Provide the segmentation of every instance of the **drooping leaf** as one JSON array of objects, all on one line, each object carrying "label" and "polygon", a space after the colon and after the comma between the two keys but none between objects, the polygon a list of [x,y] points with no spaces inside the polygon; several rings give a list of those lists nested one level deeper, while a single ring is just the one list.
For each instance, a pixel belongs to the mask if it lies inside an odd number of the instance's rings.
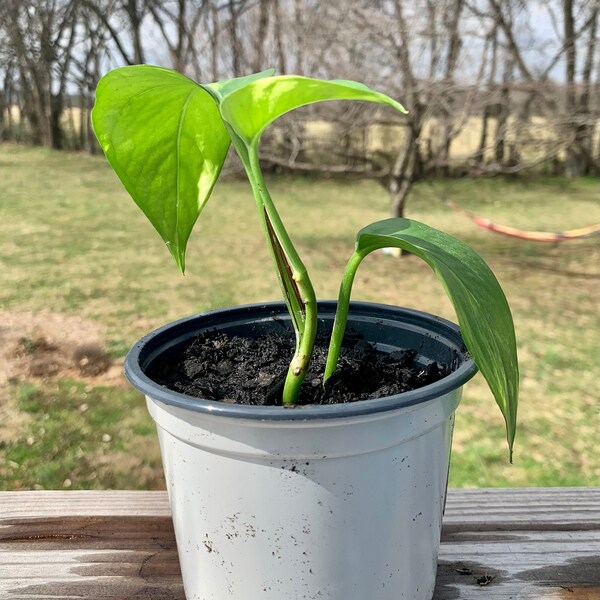
[{"label": "drooping leaf", "polygon": [[462,242],[451,236],[421,223],[406,219],[393,218],[374,223],[364,228],[358,233],[356,241],[356,252],[365,255],[374,250],[387,247],[395,247],[407,250],[424,260],[434,271],[442,283],[455,309],[465,344],[487,382],[506,421],[507,437],[511,459],[515,435],[518,400],[519,378],[515,332],[512,316],[504,294],[494,275],[482,258]]},{"label": "drooping leaf", "polygon": [[229,147],[230,139],[219,113],[216,102],[202,86],[171,70],[149,66],[132,66],[111,71],[99,82],[92,117],[93,128],[108,160],[126,189],[151,222],[167,245],[180,269],[184,272],[186,246],[193,226],[210,195],[219,175]]},{"label": "drooping leaf", "polygon": [[361,100],[390,105],[402,112],[407,112],[399,103],[387,96],[356,82],[343,80],[324,81],[300,76],[290,75],[257,79],[225,95],[221,102],[220,109],[224,119],[248,145],[256,144],[264,130],[270,123],[291,110],[312,103],[335,100]]}]

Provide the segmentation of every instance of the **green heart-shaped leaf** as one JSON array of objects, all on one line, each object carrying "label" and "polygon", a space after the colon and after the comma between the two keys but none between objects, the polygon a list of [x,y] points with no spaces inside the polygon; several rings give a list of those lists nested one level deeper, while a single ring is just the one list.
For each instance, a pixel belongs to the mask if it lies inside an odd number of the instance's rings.
[{"label": "green heart-shaped leaf", "polygon": [[228,91],[221,101],[220,109],[224,119],[248,145],[256,144],[261,134],[270,123],[291,110],[312,103],[335,100],[361,100],[390,105],[402,112],[407,112],[398,102],[357,82],[342,80],[323,81],[305,77],[291,75],[287,76],[267,77],[252,81],[237,89]]},{"label": "green heart-shaped leaf", "polygon": [[111,71],[99,82],[92,117],[93,128],[108,160],[126,189],[151,222],[167,245],[180,269],[184,272],[186,246],[192,229],[216,182],[227,154],[230,138],[223,123],[215,100],[202,86],[171,70],[149,66],[132,66]]},{"label": "green heart-shaped leaf", "polygon": [[359,231],[356,242],[356,252],[364,256],[374,250],[387,247],[397,247],[413,253],[428,263],[442,283],[455,309],[465,344],[487,382],[506,421],[507,436],[511,458],[516,429],[519,381],[516,341],[512,316],[504,294],[494,275],[482,258],[462,242],[451,236],[421,223],[406,219],[393,218],[374,223]]}]

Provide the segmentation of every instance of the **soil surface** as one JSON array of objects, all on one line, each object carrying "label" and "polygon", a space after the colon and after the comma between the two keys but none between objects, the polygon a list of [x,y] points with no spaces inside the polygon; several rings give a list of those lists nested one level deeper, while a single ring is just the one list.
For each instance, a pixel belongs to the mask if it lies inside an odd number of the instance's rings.
[{"label": "soil surface", "polygon": [[[247,405],[280,405],[283,385],[293,350],[293,341],[291,337],[273,334],[256,339],[228,336],[224,334],[205,333],[199,335],[185,348],[156,362],[148,375],[160,384],[175,391],[200,398]],[[412,390],[434,382],[449,374],[450,368],[433,363],[425,367],[416,361],[416,352],[411,350],[383,353],[356,334],[346,333],[336,373],[329,379],[324,390],[321,383],[327,355],[328,339],[318,336],[312,361],[299,396],[299,404],[337,404],[384,397]]]}]

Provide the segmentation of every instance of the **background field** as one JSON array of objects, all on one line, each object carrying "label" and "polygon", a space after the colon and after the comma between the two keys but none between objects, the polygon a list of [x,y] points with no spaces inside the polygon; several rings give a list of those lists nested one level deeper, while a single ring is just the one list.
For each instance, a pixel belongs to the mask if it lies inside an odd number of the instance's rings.
[{"label": "background field", "polygon": [[[247,183],[234,181],[219,184],[191,240],[186,277],[179,275],[160,239],[121,188],[102,158],[0,145],[0,365],[0,481],[0,488],[155,488],[163,486],[158,446],[140,394],[130,389],[120,375],[120,361],[132,343],[151,328],[194,312],[233,304],[278,299],[278,291]],[[600,476],[599,435],[600,242],[599,238],[556,244],[536,244],[501,237],[479,229],[444,203],[451,199],[499,222],[527,229],[561,230],[600,222],[599,181],[594,179],[518,181],[494,180],[419,183],[410,199],[408,215],[444,229],[472,245],[488,261],[504,287],[515,316],[522,369],[522,400],[514,466],[507,464],[502,419],[481,377],[468,384],[457,418],[450,485],[459,486],[598,485]],[[270,189],[309,268],[320,298],[333,298],[356,231],[370,221],[387,217],[388,200],[384,190],[373,183],[272,179]],[[354,298],[416,307],[454,319],[452,307],[427,267],[413,257],[396,259],[378,254],[368,258],[359,273]],[[81,344],[103,345],[115,364],[97,376],[82,375],[77,360]]]}]

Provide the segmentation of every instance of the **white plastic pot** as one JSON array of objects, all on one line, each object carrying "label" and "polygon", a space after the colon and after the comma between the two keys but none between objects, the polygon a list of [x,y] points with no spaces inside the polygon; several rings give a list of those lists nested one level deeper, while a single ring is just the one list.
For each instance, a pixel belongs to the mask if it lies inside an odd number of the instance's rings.
[{"label": "white plastic pot", "polygon": [[[286,314],[283,304],[258,305],[208,313],[167,326],[139,341],[126,360],[126,373],[134,385],[146,393],[149,410],[157,425],[187,600],[399,600],[431,600],[434,588],[442,517],[446,491],[454,413],[459,402],[462,384],[476,372],[473,362],[465,357],[457,327],[450,323],[423,313],[378,305],[354,303],[348,325],[386,350],[415,347],[424,366],[432,360],[454,366],[453,373],[439,382],[406,394],[342,405],[290,409],[232,405],[187,397],[159,386],[146,375],[156,357],[184,343],[201,330],[211,329],[255,335],[280,325]],[[318,310],[325,326],[333,321],[334,303],[321,303]]]}]

